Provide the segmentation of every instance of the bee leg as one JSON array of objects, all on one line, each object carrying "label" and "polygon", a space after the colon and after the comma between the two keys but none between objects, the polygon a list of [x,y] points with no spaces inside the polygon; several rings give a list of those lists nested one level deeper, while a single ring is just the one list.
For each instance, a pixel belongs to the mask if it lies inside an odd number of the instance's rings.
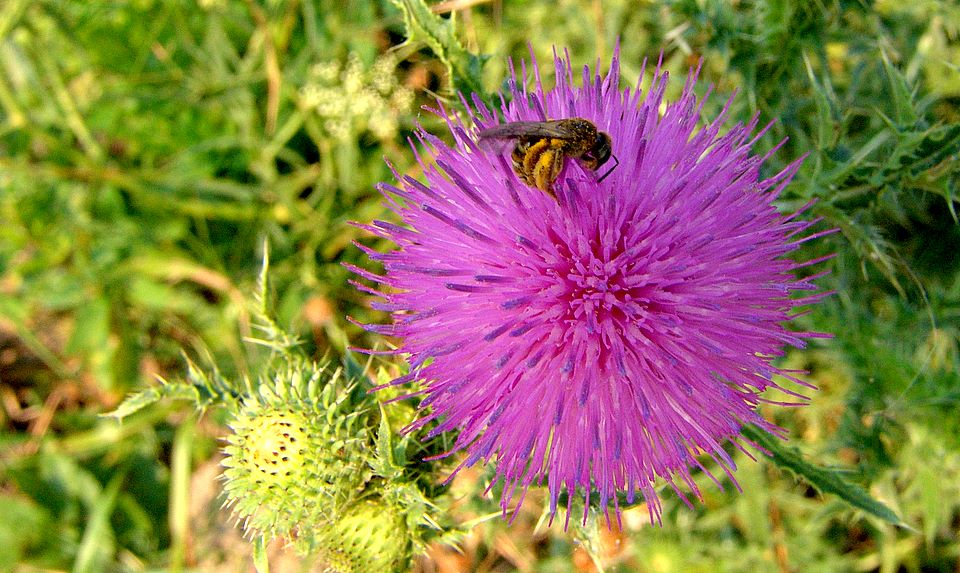
[{"label": "bee leg", "polygon": [[533,177],[535,181],[535,186],[554,197],[553,184],[559,175],[563,165],[564,155],[556,150],[551,149],[545,151],[538,159],[536,164],[533,168]]},{"label": "bee leg", "polygon": [[513,172],[527,185],[534,185],[534,182],[526,170],[525,165],[526,157],[530,146],[528,142],[522,141],[516,145],[511,155]]},{"label": "bee leg", "polygon": [[519,167],[515,164],[515,170],[518,175],[527,185],[536,186],[535,169],[542,155],[549,150],[549,140],[544,139],[533,141],[522,140],[517,146],[514,153],[514,159],[520,159]]}]

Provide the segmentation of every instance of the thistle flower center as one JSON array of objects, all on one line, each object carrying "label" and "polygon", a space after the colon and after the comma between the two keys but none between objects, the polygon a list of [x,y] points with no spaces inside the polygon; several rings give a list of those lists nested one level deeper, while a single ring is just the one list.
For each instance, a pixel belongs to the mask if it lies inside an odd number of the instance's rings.
[{"label": "thistle flower center", "polygon": [[306,441],[306,435],[295,416],[279,414],[261,419],[253,428],[249,437],[251,466],[262,478],[269,479],[288,478],[297,473],[303,464],[303,455],[302,448]]},{"label": "thistle flower center", "polygon": [[568,306],[568,319],[595,321],[595,325],[602,326],[606,323],[638,320],[648,301],[647,282],[622,260],[623,249],[612,249],[598,245],[599,240],[570,248],[553,274],[562,279],[564,292],[562,298]]}]

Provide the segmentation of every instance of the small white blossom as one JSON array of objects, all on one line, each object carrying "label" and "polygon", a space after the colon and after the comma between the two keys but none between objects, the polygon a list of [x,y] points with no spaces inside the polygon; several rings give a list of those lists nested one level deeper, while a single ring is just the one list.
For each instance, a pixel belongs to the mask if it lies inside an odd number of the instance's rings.
[{"label": "small white blossom", "polygon": [[398,82],[396,76],[397,59],[392,55],[382,55],[367,67],[357,54],[351,54],[345,63],[334,61],[319,62],[311,67],[308,81],[299,90],[300,106],[317,114],[322,120],[323,129],[333,138],[344,139],[366,132],[381,140],[386,140],[395,137],[400,127],[399,116],[412,108],[415,99],[413,91]]}]

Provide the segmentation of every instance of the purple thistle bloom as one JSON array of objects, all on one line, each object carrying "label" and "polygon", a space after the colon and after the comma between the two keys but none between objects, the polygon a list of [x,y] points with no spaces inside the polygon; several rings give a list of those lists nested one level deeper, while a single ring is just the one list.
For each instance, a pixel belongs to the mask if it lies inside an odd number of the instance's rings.
[{"label": "purple thistle bloom", "polygon": [[[496,475],[505,485],[500,504],[505,512],[518,487],[522,497],[531,485],[546,480],[554,513],[562,490],[568,491],[568,510],[579,488],[587,500],[598,494],[601,508],[613,504],[619,518],[618,493],[643,493],[652,520],[660,521],[662,509],[655,487],[662,479],[689,505],[679,483],[701,498],[690,471],[698,467],[720,483],[696,456],[706,454],[733,480],[734,462],[722,447],[728,439],[738,446],[742,426],[752,424],[780,436],[784,431],[759,416],[760,393],[771,387],[804,399],[773,381],[775,374],[810,388],[792,372],[770,365],[785,344],[803,348],[805,339],[825,335],[784,329],[793,308],[822,299],[812,278],[797,279],[793,271],[825,259],[797,263],[785,257],[802,243],[826,232],[799,237],[816,222],[778,214],[772,203],[798,170],[800,159],[767,180],[758,178],[764,158],[750,154],[758,118],[720,134],[731,102],[715,120],[698,129],[702,104],[692,92],[699,69],[690,74],[680,99],[660,109],[668,77],[658,66],[648,91],[620,89],[617,56],[605,78],[583,71],[583,87],[575,87],[569,59],[556,58],[556,88],[545,91],[538,73],[532,92],[510,77],[511,102],[501,105],[506,122],[583,117],[610,135],[618,166],[604,179],[569,158],[554,186],[556,198],[522,183],[511,169],[509,153],[479,146],[464,123],[448,119],[454,147],[427,133],[418,134],[435,159],[436,167],[419,157],[427,184],[403,175],[401,186],[381,185],[384,196],[406,226],[379,221],[359,226],[398,245],[386,255],[360,247],[386,268],[382,276],[350,265],[355,274],[386,286],[384,293],[357,285],[383,299],[373,307],[393,313],[393,325],[365,325],[369,330],[403,339],[396,352],[408,355],[412,372],[390,384],[423,381],[422,416],[409,430],[437,421],[431,435],[459,429],[452,451],[468,454],[458,468],[495,459]],[[483,130],[500,122],[476,97],[475,127]]]}]

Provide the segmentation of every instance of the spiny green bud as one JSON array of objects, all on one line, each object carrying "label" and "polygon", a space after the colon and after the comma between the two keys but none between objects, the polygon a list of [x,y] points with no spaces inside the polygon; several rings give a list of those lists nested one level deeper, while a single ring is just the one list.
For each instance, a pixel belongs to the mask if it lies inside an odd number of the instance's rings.
[{"label": "spiny green bud", "polygon": [[369,435],[365,413],[353,411],[349,400],[350,388],[341,381],[337,373],[331,375],[312,363],[292,364],[276,374],[272,381],[261,381],[257,394],[247,397],[229,424],[233,432],[229,435],[223,463],[227,501],[249,534],[270,538],[287,537],[308,544],[319,524],[336,518],[358,494],[371,476]]},{"label": "spiny green bud", "polygon": [[379,497],[373,497],[351,508],[339,519],[318,531],[317,548],[321,560],[326,566],[325,573],[358,573],[379,572],[388,573],[405,570],[411,554],[411,544],[406,524],[400,509]]},{"label": "spiny green bud", "polygon": [[287,479],[302,472],[303,458],[302,446],[306,442],[305,421],[298,414],[290,412],[286,416],[280,414],[256,420],[260,423],[252,428],[250,443],[254,448],[250,453],[254,468],[261,473],[264,481]]}]

